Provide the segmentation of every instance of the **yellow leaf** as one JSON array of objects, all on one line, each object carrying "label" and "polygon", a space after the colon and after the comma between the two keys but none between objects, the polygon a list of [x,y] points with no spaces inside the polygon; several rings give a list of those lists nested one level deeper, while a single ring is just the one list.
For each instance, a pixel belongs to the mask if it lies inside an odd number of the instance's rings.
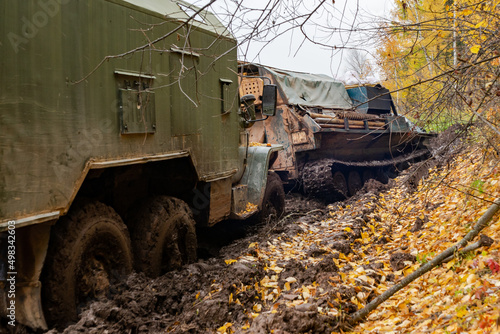
[{"label": "yellow leaf", "polygon": [[286,291],[287,291],[291,290],[290,283],[289,282],[285,282],[284,287]]},{"label": "yellow leaf", "polygon": [[454,258],[453,260],[449,261],[446,265],[446,268],[449,269],[454,266],[456,262]]},{"label": "yellow leaf", "polygon": [[307,287],[303,287],[303,293],[302,293],[304,300],[306,300],[311,297],[310,291]]},{"label": "yellow leaf", "polygon": [[466,309],[464,308],[459,308],[456,313],[457,317],[461,318],[467,315],[468,314]]},{"label": "yellow leaf", "polygon": [[262,309],[262,305],[260,304],[256,304],[253,306],[253,310],[258,313],[260,313]]},{"label": "yellow leaf", "polygon": [[478,53],[481,48],[481,46],[479,45],[475,45],[470,48],[471,53],[476,54]]},{"label": "yellow leaf", "polygon": [[347,227],[343,229],[346,231],[349,232],[353,231],[352,230],[352,229],[348,227]]},{"label": "yellow leaf", "polygon": [[407,269],[403,269],[403,272],[405,276],[406,276],[412,273],[413,271],[413,269],[411,268],[405,268]]},{"label": "yellow leaf", "polygon": [[268,268],[268,269],[272,270],[279,274],[279,273],[285,269],[282,268],[274,265]]},{"label": "yellow leaf", "polygon": [[232,323],[225,323],[224,325],[217,329],[217,332],[222,333],[226,333],[228,328],[229,329],[232,325]]},{"label": "yellow leaf", "polygon": [[366,282],[367,282],[372,285],[376,282],[375,281],[374,279],[370,277],[365,275],[362,275],[358,277],[360,279]]},{"label": "yellow leaf", "polygon": [[225,260],[225,262],[228,266],[229,265],[233,263],[237,262],[237,260],[233,259],[228,259],[230,260]]},{"label": "yellow leaf", "polygon": [[475,25],[476,30],[477,29],[483,27],[487,27],[488,25],[488,23],[487,22],[483,20],[484,21],[481,21]]},{"label": "yellow leaf", "polygon": [[274,288],[278,287],[278,282],[261,282],[261,286],[265,287],[266,288]]}]

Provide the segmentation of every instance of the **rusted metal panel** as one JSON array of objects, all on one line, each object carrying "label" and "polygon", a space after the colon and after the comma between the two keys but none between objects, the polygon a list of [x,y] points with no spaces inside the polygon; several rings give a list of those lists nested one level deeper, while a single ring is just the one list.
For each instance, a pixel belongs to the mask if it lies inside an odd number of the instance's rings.
[{"label": "rusted metal panel", "polygon": [[289,121],[288,108],[284,107],[277,108],[276,116],[267,120],[265,126],[266,141],[269,143],[279,143],[283,145],[283,151],[279,153],[278,157],[273,165],[273,169],[286,170],[289,168],[293,168],[295,164],[295,159],[294,150],[291,138],[291,133],[289,129]]},{"label": "rusted metal panel", "polygon": [[307,135],[305,131],[299,131],[295,132],[292,132],[292,143],[295,145],[306,144],[308,141]]},{"label": "rusted metal panel", "polygon": [[238,214],[244,212],[246,209],[248,194],[248,186],[246,185],[238,185],[232,188],[232,197],[231,212]]},{"label": "rusted metal panel", "polygon": [[232,193],[231,182],[230,178],[226,178],[218,181],[211,182],[210,187],[210,203],[209,220],[208,224],[211,226],[220,221],[224,219],[229,217],[231,210],[231,197]]}]

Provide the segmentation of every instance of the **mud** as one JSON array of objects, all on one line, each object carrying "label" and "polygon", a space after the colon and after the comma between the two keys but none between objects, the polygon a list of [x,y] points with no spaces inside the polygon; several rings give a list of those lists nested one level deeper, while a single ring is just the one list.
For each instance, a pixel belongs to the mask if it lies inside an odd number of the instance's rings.
[{"label": "mud", "polygon": [[392,267],[394,271],[398,271],[403,269],[406,267],[410,266],[414,263],[416,262],[416,258],[414,255],[406,253],[395,253],[391,255],[390,260],[391,267]]}]

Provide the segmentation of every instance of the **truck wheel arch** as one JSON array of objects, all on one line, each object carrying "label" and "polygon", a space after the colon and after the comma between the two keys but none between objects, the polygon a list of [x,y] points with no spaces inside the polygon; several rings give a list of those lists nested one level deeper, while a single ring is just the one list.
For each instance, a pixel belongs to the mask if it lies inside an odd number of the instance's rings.
[{"label": "truck wheel arch", "polygon": [[[248,186],[248,202],[257,205],[260,211],[263,207],[263,203],[265,195],[269,169],[274,157],[276,157],[278,152],[284,148],[280,145],[275,145],[267,144],[271,146],[254,146],[248,148],[248,156],[246,168],[240,183]],[[278,179],[280,178],[277,174],[273,173]]]}]

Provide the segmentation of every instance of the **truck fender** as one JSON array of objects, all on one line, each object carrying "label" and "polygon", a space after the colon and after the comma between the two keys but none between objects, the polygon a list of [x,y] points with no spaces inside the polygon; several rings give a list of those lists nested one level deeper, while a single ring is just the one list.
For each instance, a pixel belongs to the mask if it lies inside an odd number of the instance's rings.
[{"label": "truck fender", "polygon": [[240,184],[247,185],[248,189],[247,202],[258,205],[259,210],[262,209],[262,203],[265,191],[271,156],[284,148],[280,145],[275,145],[267,144],[268,146],[256,146],[248,147],[247,165],[245,171],[241,180],[240,179]]},{"label": "truck fender", "polygon": [[[1,284],[9,288],[0,290],[0,315],[8,319],[36,329],[48,329],[43,313],[41,297],[41,287],[40,276],[47,251],[49,240],[51,226],[53,222],[19,228],[15,227],[15,233],[3,232],[0,241],[3,250],[7,249],[3,243],[7,242],[5,236],[15,236],[15,246],[15,263],[5,262],[5,254],[2,254],[0,261],[2,269],[0,273]],[[14,306],[14,314],[10,311]],[[12,290],[12,294],[8,293]]]}]

